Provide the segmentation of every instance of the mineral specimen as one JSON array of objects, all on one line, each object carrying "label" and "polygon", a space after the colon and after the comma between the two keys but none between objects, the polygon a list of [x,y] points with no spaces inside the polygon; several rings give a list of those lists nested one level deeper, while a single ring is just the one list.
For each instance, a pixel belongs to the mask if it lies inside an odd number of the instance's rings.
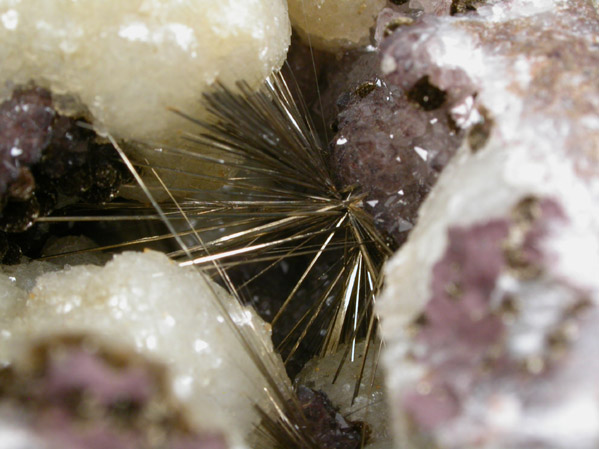
[{"label": "mineral specimen", "polygon": [[303,38],[316,48],[332,51],[369,45],[370,31],[375,24],[377,15],[386,4],[386,0],[289,0],[289,14],[293,25]]},{"label": "mineral specimen", "polygon": [[387,83],[408,91],[424,81],[445,94],[445,106],[456,127],[467,136],[419,211],[419,221],[387,269],[386,292],[377,304],[386,345],[384,360],[397,444],[407,448],[431,448],[591,449],[599,446],[599,359],[594,355],[599,337],[599,150],[599,46],[599,17],[593,3],[583,0],[508,0],[480,3],[475,12],[437,17],[425,14],[410,27],[400,27],[383,44],[382,68]]},{"label": "mineral specimen", "polygon": [[217,78],[226,83],[243,80],[251,84],[259,83],[283,62],[289,42],[290,27],[285,0],[232,0],[224,3],[205,0],[169,1],[135,0],[126,2],[85,0],[81,1],[60,0],[56,1],[32,0],[20,2],[0,0],[0,100],[8,98],[14,86],[35,82],[61,98],[60,109],[70,115],[86,115],[98,129],[122,138],[163,141],[176,135],[186,123],[166,109],[171,106],[197,116],[202,92]]},{"label": "mineral specimen", "polygon": [[[323,95],[325,105],[336,102],[337,114],[334,128],[336,132],[331,143],[331,164],[341,188],[358,186],[365,196],[364,206],[373,216],[378,228],[389,236],[393,245],[401,245],[417,220],[418,209],[443,168],[465,138],[465,134],[455,123],[451,109],[453,105],[443,90],[432,84],[426,75],[410,86],[399,86],[386,82],[380,67],[381,63],[378,51],[370,51],[351,57],[345,56],[347,69],[328,75],[328,86]],[[381,12],[375,36],[382,41],[392,31],[411,24],[414,18],[387,8]],[[325,107],[325,118],[334,115]]]},{"label": "mineral specimen", "polygon": [[[15,91],[9,99],[0,104],[0,193],[3,197],[9,184],[17,180],[22,173],[26,173],[29,165],[36,163],[41,159],[43,150],[50,144],[52,127],[56,114],[52,106],[52,101],[50,93],[40,88],[35,89]],[[29,195],[21,194],[20,199],[26,200],[32,195],[29,191]]]},{"label": "mineral specimen", "polygon": [[[32,289],[21,288],[26,273],[10,272],[9,277],[3,274],[2,281],[6,286],[0,306],[0,321],[3,331],[0,343],[0,356],[4,364],[10,364],[26,344],[33,340],[66,334],[87,335],[98,337],[117,347],[132,350],[166,365],[169,372],[170,387],[191,412],[192,424],[211,429],[223,429],[235,445],[248,435],[260,419],[255,405],[268,412],[272,407],[264,389],[270,389],[247,347],[252,340],[242,345],[239,332],[251,331],[257,341],[255,348],[282,390],[290,389],[281,361],[273,356],[266,325],[249,308],[242,308],[219,287],[205,280],[202,274],[192,268],[182,269],[160,253],[127,253],[117,256],[103,267],[85,265],[47,273],[36,278]],[[239,330],[235,331],[228,319],[228,313]]]},{"label": "mineral specimen", "polygon": [[[333,355],[315,358],[306,364],[294,383],[325,393],[333,405],[338,408],[340,415],[350,420],[364,423],[367,427],[366,448],[371,449],[393,448],[392,438],[388,429],[388,409],[382,369],[378,364],[379,351],[375,344],[370,347],[366,357],[365,368],[362,373],[361,367],[364,360],[366,344],[360,341],[353,350],[344,345]],[[360,381],[358,395],[352,398],[357,381]],[[343,362],[343,367],[337,372]]]},{"label": "mineral specimen", "polygon": [[60,449],[155,449],[167,447],[175,449],[225,449],[229,447],[223,434],[204,430],[198,431],[192,429],[182,408],[170,395],[164,369],[133,353],[106,347],[90,338],[63,337],[44,340],[20,357],[15,366],[0,371],[0,442],[3,449],[31,448]]},{"label": "mineral specimen", "polygon": [[99,141],[94,132],[83,127],[76,119],[63,116],[57,111],[51,93],[38,87],[28,86],[14,90],[11,97],[0,104],[0,226],[1,238],[7,245],[3,252],[0,247],[0,263],[17,263],[21,252],[31,256],[40,256],[38,251],[43,244],[48,229],[30,229],[38,217],[49,215],[57,206],[63,206],[79,201],[96,204],[110,200],[115,196],[123,181],[128,179],[128,173],[112,146]]},{"label": "mineral specimen", "polygon": [[424,78],[410,90],[406,91],[389,84],[377,77],[361,86],[372,86],[368,91],[357,89],[338,117],[337,132],[332,143],[332,163],[339,183],[343,186],[358,185],[366,196],[364,207],[372,214],[379,229],[389,235],[395,244],[401,244],[416,222],[419,207],[445,165],[463,140],[464,134],[452,127],[444,93],[435,88]]},{"label": "mineral specimen", "polygon": [[308,424],[300,430],[312,434],[320,449],[359,449],[362,441],[362,434],[360,426],[351,422],[346,420],[339,412],[337,412],[325,394],[319,391],[316,391],[304,386],[298,386],[298,401],[305,416]]}]

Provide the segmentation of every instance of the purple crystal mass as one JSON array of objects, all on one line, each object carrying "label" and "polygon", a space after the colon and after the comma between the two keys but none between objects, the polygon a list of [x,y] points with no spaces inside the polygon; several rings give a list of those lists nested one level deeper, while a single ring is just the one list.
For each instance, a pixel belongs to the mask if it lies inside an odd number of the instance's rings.
[{"label": "purple crystal mass", "polygon": [[14,90],[11,97],[0,104],[0,263],[18,263],[22,251],[32,258],[38,255],[30,249],[37,245],[32,241],[40,235],[35,228],[28,234],[21,234],[33,227],[37,218],[45,216],[52,212],[55,208],[77,202],[100,203],[111,200],[116,194],[123,179],[129,176],[111,146],[96,142],[96,133],[81,126],[75,118],[63,116],[56,109],[49,91],[31,86]]},{"label": "purple crystal mass", "polygon": [[358,91],[338,117],[338,131],[332,143],[332,163],[339,181],[344,185],[358,185],[366,195],[365,208],[372,214],[379,229],[392,237],[396,244],[402,243],[415,223],[419,207],[431,188],[441,170],[458,147],[464,134],[453,127],[446,106],[445,93],[434,88],[425,77],[410,92],[389,84],[379,78],[374,79],[368,93]]}]

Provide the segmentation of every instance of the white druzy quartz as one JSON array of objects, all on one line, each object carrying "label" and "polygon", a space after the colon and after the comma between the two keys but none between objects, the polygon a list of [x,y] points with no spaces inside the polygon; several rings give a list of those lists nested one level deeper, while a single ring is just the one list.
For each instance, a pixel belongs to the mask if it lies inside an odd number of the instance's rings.
[{"label": "white druzy quartz", "polygon": [[285,0],[123,0],[0,0],[0,100],[6,99],[14,86],[31,82],[51,90],[55,97],[63,94],[63,110],[76,114],[86,111],[98,130],[107,131],[120,138],[164,141],[176,134],[185,123],[166,108],[173,107],[194,115],[200,113],[199,99],[210,83],[217,79],[229,84],[241,79],[256,86],[284,62],[290,37],[290,27]]},{"label": "white druzy quartz", "polygon": [[310,42],[314,46],[321,49],[332,51],[348,48],[353,48],[369,44],[370,30],[375,24],[377,15],[386,4],[386,0],[289,0],[289,14],[295,28],[305,40]]},{"label": "white druzy quartz", "polygon": [[[181,268],[161,253],[148,251],[144,253],[129,252],[116,256],[103,267],[83,265],[46,273],[37,277],[35,286],[28,291],[20,287],[18,276],[28,276],[26,270],[0,275],[0,363],[9,365],[24,345],[46,335],[83,334],[98,336],[109,343],[133,350],[167,366],[171,377],[171,386],[176,396],[186,404],[195,423],[204,428],[222,428],[236,445],[251,432],[261,419],[253,405],[261,406],[266,412],[273,410],[265,393],[267,383],[234,329],[233,321],[241,331],[253,336],[249,342],[256,350],[258,358],[265,361],[273,377],[282,389],[291,388],[284,377],[284,368],[280,359],[273,356],[269,327],[251,309],[242,307],[219,286],[205,279],[201,272],[193,268]],[[29,274],[37,276],[38,268]]]}]

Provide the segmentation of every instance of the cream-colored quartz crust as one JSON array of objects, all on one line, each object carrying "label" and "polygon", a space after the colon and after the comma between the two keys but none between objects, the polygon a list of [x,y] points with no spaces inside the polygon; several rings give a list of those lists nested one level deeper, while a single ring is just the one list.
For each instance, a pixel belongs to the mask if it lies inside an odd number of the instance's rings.
[{"label": "cream-colored quartz crust", "polygon": [[225,430],[235,447],[245,447],[243,440],[258,424],[261,417],[253,405],[272,411],[265,389],[268,385],[234,329],[233,321],[240,330],[248,333],[260,359],[270,361],[269,371],[283,389],[289,388],[281,359],[273,356],[269,327],[249,308],[243,308],[219,286],[205,279],[202,273],[193,268],[181,268],[161,253],[148,251],[144,253],[128,252],[118,256],[104,266],[82,265],[58,271],[49,264],[33,263],[29,270],[26,265],[0,273],[0,364],[7,364],[16,359],[24,346],[43,337],[75,333],[99,337],[119,347],[128,348],[167,366],[173,391],[188,407],[195,422],[203,428],[220,428]]},{"label": "cream-colored quartz crust", "polygon": [[0,100],[7,98],[14,86],[32,82],[50,89],[55,97],[62,96],[62,109],[74,114],[86,113],[99,131],[106,131],[118,138],[166,142],[186,128],[186,123],[166,108],[176,108],[196,116],[201,114],[200,98],[207,86],[217,79],[229,84],[242,79],[257,86],[274,70],[279,69],[285,58],[290,36],[290,27],[285,0],[56,0],[0,0]]}]

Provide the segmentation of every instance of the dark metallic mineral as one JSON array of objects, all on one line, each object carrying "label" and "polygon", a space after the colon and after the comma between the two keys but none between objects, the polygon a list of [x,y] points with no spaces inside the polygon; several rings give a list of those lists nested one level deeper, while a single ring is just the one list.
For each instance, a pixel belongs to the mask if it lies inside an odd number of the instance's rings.
[{"label": "dark metallic mineral", "polygon": [[60,200],[63,205],[77,202],[100,203],[111,200],[116,194],[126,173],[116,153],[110,145],[98,143],[95,132],[79,125],[78,120],[60,115],[53,107],[51,94],[45,90],[37,87],[17,88],[11,98],[0,104],[0,230],[10,234],[21,233],[31,227],[38,217],[47,215],[53,211]]}]

